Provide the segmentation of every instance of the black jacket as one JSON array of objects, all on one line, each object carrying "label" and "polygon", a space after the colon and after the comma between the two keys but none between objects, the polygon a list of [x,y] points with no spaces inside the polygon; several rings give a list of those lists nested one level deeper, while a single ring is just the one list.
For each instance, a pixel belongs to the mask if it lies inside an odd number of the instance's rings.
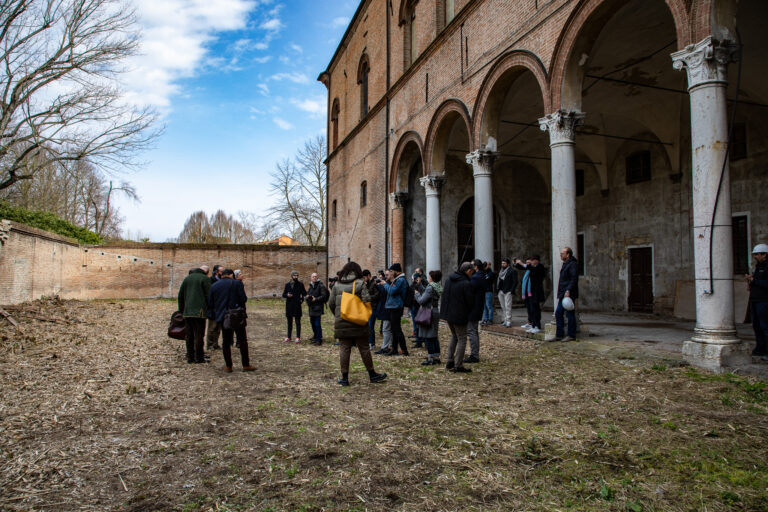
[{"label": "black jacket", "polygon": [[[290,282],[286,283],[282,297],[286,300],[286,315],[292,317],[302,317],[302,307],[301,305],[307,293],[304,284],[299,281],[294,282],[292,279]],[[288,292],[292,294],[292,297],[287,297]]]},{"label": "black jacket", "polygon": [[474,306],[474,295],[471,286],[469,276],[456,272],[451,274],[446,282],[441,299],[440,314],[441,319],[456,325],[466,325],[469,319],[469,315]]},{"label": "black jacket", "polygon": [[498,280],[497,287],[499,292],[508,293],[514,293],[516,289],[518,282],[518,276],[517,272],[514,268],[510,266],[508,271],[503,281],[501,278],[501,270],[498,276]]},{"label": "black jacket", "polygon": [[485,272],[481,271],[474,273],[470,280],[470,285],[473,295],[473,307],[470,313],[469,318],[470,321],[476,322],[482,320],[485,300],[485,293],[487,286]]},{"label": "black jacket", "polygon": [[208,296],[208,309],[209,317],[213,319],[218,323],[222,323],[227,310],[245,306],[247,299],[245,292],[243,283],[239,281],[229,278],[219,280],[211,286]]},{"label": "black jacket", "polygon": [[327,302],[329,298],[329,291],[319,279],[316,283],[310,283],[309,288],[306,294],[306,302],[308,305],[309,317],[320,316],[324,313],[324,306]]},{"label": "black jacket", "polygon": [[[543,283],[546,276],[547,269],[543,264],[539,263],[536,267],[530,265],[526,266],[516,264],[514,268],[530,271],[529,278],[531,282],[531,292],[532,296],[530,297],[534,302],[543,303],[546,299],[546,294],[544,290]],[[523,297],[524,300],[527,297]]]},{"label": "black jacket", "polygon": [[496,274],[491,270],[485,271],[486,288],[485,292],[493,292],[496,279]]},{"label": "black jacket", "polygon": [[560,273],[558,285],[557,299],[563,299],[567,290],[570,292],[570,298],[575,299],[579,298],[578,279],[578,261],[572,256],[563,263]]},{"label": "black jacket", "polygon": [[768,262],[757,264],[753,273],[754,280],[752,282],[750,286],[750,302],[768,302]]}]

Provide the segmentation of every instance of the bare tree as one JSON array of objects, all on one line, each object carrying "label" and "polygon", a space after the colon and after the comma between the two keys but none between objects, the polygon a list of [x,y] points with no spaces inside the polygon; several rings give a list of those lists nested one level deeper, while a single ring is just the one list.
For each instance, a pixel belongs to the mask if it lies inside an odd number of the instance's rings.
[{"label": "bare tree", "polygon": [[254,242],[254,237],[250,228],[222,210],[219,210],[208,218],[203,211],[194,212],[186,222],[183,230],[178,239],[182,243],[250,243]]},{"label": "bare tree", "polygon": [[116,79],[122,70],[118,65],[136,52],[138,40],[134,32],[135,22],[133,13],[116,0],[0,0],[0,153],[0,191],[21,180],[28,180],[51,163],[88,159],[93,164],[104,170],[117,170],[134,165],[137,152],[145,148],[158,133],[151,129],[156,117],[150,110],[132,107],[123,101]]},{"label": "bare tree", "polygon": [[197,211],[190,216],[186,222],[183,229],[178,238],[179,243],[209,243],[211,238],[210,224],[204,211]]},{"label": "bare tree", "polygon": [[311,246],[321,246],[325,244],[326,206],[326,184],[327,170],[325,165],[326,153],[326,144],[323,136],[318,136],[305,142],[304,147],[299,150],[294,161],[286,160],[277,164],[276,169],[271,175],[270,192],[277,198],[277,202],[269,211],[271,216],[277,223],[293,232],[293,237]]}]

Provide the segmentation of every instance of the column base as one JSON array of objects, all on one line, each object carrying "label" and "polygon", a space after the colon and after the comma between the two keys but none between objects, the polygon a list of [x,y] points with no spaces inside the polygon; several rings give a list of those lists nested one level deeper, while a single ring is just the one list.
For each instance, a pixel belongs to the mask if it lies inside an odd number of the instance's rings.
[{"label": "column base", "polygon": [[684,360],[691,365],[718,373],[723,373],[734,367],[751,363],[750,347],[735,336],[735,332],[731,330],[723,331],[700,330],[696,329],[694,337],[683,343],[682,352]]}]

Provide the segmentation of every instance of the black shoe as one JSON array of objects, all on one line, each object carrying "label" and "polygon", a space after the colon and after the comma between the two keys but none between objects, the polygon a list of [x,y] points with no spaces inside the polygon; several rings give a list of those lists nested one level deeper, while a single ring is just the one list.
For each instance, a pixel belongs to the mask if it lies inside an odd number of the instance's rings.
[{"label": "black shoe", "polygon": [[394,356],[398,355],[397,351],[391,350],[389,351],[387,351],[383,352],[383,355],[386,356]]},{"label": "black shoe", "polygon": [[195,364],[195,363],[194,359],[187,359],[187,364]]},{"label": "black shoe", "polygon": [[387,378],[387,374],[386,373],[382,373],[380,374],[376,374],[370,377],[370,381],[371,383],[375,383],[383,381]]},{"label": "black shoe", "polygon": [[388,353],[384,350],[382,349],[379,350],[374,352],[374,354],[378,354],[379,355]]},{"label": "black shoe", "polygon": [[424,346],[422,344],[414,344],[410,347],[414,349],[421,348]]},{"label": "black shoe", "polygon": [[470,373],[473,371],[472,370],[463,366],[458,366],[460,367],[455,367],[453,370],[454,373]]},{"label": "black shoe", "polygon": [[431,359],[427,359],[420,364],[423,366],[430,366],[434,364],[432,360]]},{"label": "black shoe", "polygon": [[400,354],[403,356],[409,356],[409,352],[405,351]]},{"label": "black shoe", "polygon": [[196,359],[195,364],[201,364],[210,363],[210,360],[204,359],[202,360],[197,360]]},{"label": "black shoe", "polygon": [[432,361],[432,365],[437,365],[441,364],[441,360],[439,358],[437,359],[433,359]]},{"label": "black shoe", "polygon": [[472,356],[468,356],[470,357],[466,357],[463,361],[465,363],[479,363],[480,361],[478,357]]},{"label": "black shoe", "polygon": [[337,380],[337,384],[341,385],[342,387],[346,387],[350,385],[349,380],[347,379],[341,378]]},{"label": "black shoe", "polygon": [[756,348],[751,352],[752,357],[753,356],[755,356],[757,357],[766,355],[767,354],[763,351],[761,351]]},{"label": "black shoe", "polygon": [[448,370],[450,370],[454,369],[454,361],[448,361],[450,362],[446,363],[445,369]]}]

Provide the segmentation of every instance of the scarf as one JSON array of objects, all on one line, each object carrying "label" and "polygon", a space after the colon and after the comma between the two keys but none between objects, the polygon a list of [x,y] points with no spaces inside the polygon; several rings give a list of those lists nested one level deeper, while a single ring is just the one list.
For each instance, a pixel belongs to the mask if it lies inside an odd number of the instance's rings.
[{"label": "scarf", "polygon": [[532,296],[531,288],[530,273],[530,269],[526,269],[522,282],[522,295],[523,299],[527,298]]},{"label": "scarf", "polygon": [[436,282],[432,282],[428,284],[430,285],[428,286],[432,287],[438,298],[442,295],[443,289],[442,285]]},{"label": "scarf", "polygon": [[506,267],[508,268],[501,269],[498,276],[498,285],[500,288],[507,274],[511,268],[512,267]]}]

